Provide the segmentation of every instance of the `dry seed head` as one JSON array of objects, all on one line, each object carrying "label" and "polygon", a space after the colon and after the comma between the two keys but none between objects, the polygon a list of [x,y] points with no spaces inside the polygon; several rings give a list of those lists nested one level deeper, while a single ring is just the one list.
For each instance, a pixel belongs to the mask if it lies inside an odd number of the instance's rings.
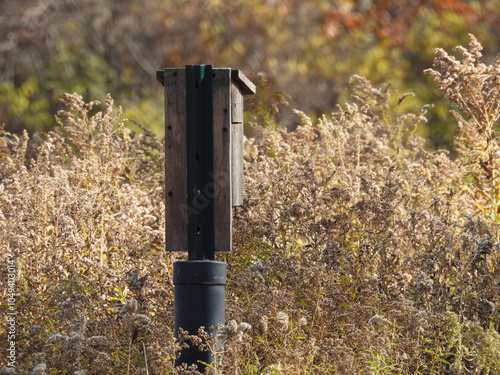
[{"label": "dry seed head", "polygon": [[297,325],[300,327],[305,326],[309,323],[308,322],[306,317],[301,317],[297,322]]},{"label": "dry seed head", "polygon": [[138,300],[132,299],[128,300],[125,300],[126,303],[123,306],[119,312],[119,316],[121,317],[125,315],[130,315],[134,314],[137,310],[138,306],[137,301]]},{"label": "dry seed head", "polygon": [[269,320],[267,316],[263,315],[260,319],[259,321],[259,325],[260,329],[263,333],[267,333],[268,329],[268,324]]},{"label": "dry seed head", "polygon": [[368,324],[384,327],[388,327],[392,325],[390,321],[386,318],[382,316],[378,315],[374,315],[368,320]]},{"label": "dry seed head", "polygon": [[229,341],[232,339],[238,342],[242,342],[244,335],[244,333],[252,328],[250,324],[244,322],[238,323],[234,319],[229,321],[226,325],[218,329],[217,336],[218,340],[225,342]]},{"label": "dry seed head", "polygon": [[33,369],[31,373],[33,375],[45,375],[46,373],[47,367],[45,363],[41,363],[41,364],[36,365]]},{"label": "dry seed head", "polygon": [[4,366],[1,371],[0,374],[1,375],[17,375],[16,369],[12,367],[8,367]]},{"label": "dry seed head", "polygon": [[282,311],[276,315],[276,319],[278,323],[282,329],[287,330],[289,326],[289,315]]}]

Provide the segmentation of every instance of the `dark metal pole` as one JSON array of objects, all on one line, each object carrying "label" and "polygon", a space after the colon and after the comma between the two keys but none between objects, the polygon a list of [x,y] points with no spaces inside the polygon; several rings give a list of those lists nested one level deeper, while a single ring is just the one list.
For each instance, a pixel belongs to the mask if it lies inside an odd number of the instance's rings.
[{"label": "dark metal pole", "polygon": [[213,196],[207,196],[205,192],[214,186],[213,176],[214,166],[213,112],[212,65],[188,65],[186,69],[186,98],[187,154],[187,201],[192,213],[188,225],[188,252],[189,260],[195,260],[214,259],[215,236],[214,231],[214,203]]}]

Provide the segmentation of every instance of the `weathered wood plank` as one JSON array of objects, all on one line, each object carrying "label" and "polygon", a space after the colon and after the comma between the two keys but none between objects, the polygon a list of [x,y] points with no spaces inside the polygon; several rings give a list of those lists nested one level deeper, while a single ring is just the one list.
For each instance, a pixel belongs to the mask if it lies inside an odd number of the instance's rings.
[{"label": "weathered wood plank", "polygon": [[242,94],[245,95],[251,95],[256,93],[256,88],[255,84],[248,79],[241,71],[237,69],[233,69],[231,73],[231,76],[233,80],[238,86],[240,89]]},{"label": "weathered wood plank", "polygon": [[214,152],[214,193],[215,215],[214,219],[215,223],[215,251],[230,251],[232,240],[232,208],[231,177],[230,173],[231,169],[231,99],[231,69],[227,68],[217,68],[213,70],[213,110]]},{"label": "weathered wood plank", "polygon": [[231,123],[243,123],[243,96],[238,86],[235,82],[232,82],[231,87]]},{"label": "weathered wood plank", "polygon": [[187,230],[188,216],[187,193],[187,154],[186,125],[186,98],[185,69],[164,69],[163,81],[165,89],[165,163],[166,177],[165,181],[166,201],[166,251],[188,251],[188,234]]},{"label": "weathered wood plank", "polygon": [[232,202],[232,206],[239,206],[243,205],[243,123],[232,123],[231,126],[231,164],[231,184]]},{"label": "weathered wood plank", "polygon": [[231,87],[231,138],[231,168],[232,202],[232,206],[241,206],[243,203],[243,96],[240,89],[237,84],[233,80]]}]

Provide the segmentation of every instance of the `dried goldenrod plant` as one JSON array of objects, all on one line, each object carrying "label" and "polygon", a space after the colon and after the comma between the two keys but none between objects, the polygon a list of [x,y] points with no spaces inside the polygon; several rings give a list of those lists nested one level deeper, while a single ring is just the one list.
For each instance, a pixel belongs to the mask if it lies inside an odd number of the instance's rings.
[{"label": "dried goldenrod plant", "polygon": [[463,187],[474,197],[478,209],[485,213],[485,218],[495,224],[495,239],[499,240],[500,233],[498,229],[500,222],[500,150],[499,145],[498,122],[500,114],[500,54],[490,66],[480,61],[482,47],[473,35],[469,35],[470,40],[469,49],[459,46],[455,48],[462,56],[461,61],[440,48],[435,51],[440,55],[435,60],[434,69],[429,69],[425,72],[431,75],[437,84],[438,89],[443,92],[446,98],[457,106],[453,113],[459,124],[459,133],[455,143],[456,147],[467,170],[467,180]]},{"label": "dried goldenrod plant", "polygon": [[[143,134],[135,134],[126,128],[109,95],[100,111],[97,102],[85,103],[79,95],[73,94],[62,98],[69,110],[59,112],[57,119],[60,127],[41,136],[39,142],[29,143],[26,133],[20,138],[3,133],[2,138],[0,176],[0,244],[3,257],[10,253],[16,265],[17,330],[16,335],[17,373],[31,373],[43,363],[50,374],[83,371],[87,373],[140,373],[147,360],[150,371],[163,374],[171,367],[173,352],[166,349],[172,343],[170,303],[173,289],[164,280],[170,280],[170,260],[164,252],[164,207],[163,203],[164,159],[163,144],[145,128]],[[2,262],[2,284],[6,281],[5,262]],[[35,157],[29,161],[24,157],[31,152]],[[1,347],[8,341],[2,334]],[[146,359],[144,351],[155,354]]]}]

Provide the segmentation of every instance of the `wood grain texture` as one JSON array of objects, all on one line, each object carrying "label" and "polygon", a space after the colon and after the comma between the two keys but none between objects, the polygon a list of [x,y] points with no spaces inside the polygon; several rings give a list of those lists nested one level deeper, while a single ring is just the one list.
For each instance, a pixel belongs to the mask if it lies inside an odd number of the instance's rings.
[{"label": "wood grain texture", "polygon": [[165,89],[165,175],[166,203],[166,251],[188,251],[188,239],[187,224],[188,220],[187,187],[186,124],[186,102],[185,69],[165,69],[163,78]]},{"label": "wood grain texture", "polygon": [[231,123],[243,123],[244,110],[243,109],[243,96],[238,86],[235,82],[232,82],[231,87]]},{"label": "wood grain texture", "polygon": [[214,172],[215,194],[214,198],[215,210],[215,251],[230,251],[232,240],[232,205],[231,182],[231,106],[231,69],[227,68],[219,68],[214,69],[213,84],[213,120],[214,142]]},{"label": "wood grain texture", "polygon": [[232,202],[232,206],[239,206],[243,205],[243,123],[232,123],[231,126],[231,184]]},{"label": "wood grain texture", "polygon": [[231,168],[232,201],[232,206],[241,206],[243,203],[243,115],[243,96],[240,89],[237,84],[233,81],[231,85]]}]

